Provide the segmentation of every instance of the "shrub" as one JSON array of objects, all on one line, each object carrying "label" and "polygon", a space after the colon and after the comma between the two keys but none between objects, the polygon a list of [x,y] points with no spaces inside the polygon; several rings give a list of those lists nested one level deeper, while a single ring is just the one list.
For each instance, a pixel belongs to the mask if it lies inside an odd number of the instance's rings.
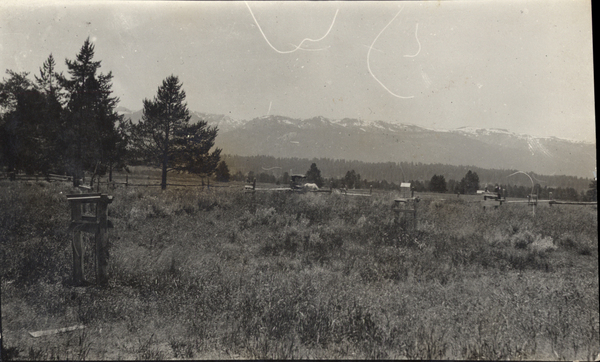
[{"label": "shrub", "polygon": [[525,249],[532,243],[536,240],[536,236],[531,232],[527,230],[523,230],[525,231],[520,231],[513,235],[510,239],[513,246],[518,249]]},{"label": "shrub", "polygon": [[543,238],[539,236],[528,246],[529,250],[530,250],[534,252],[541,253],[553,251],[557,249],[557,245],[556,247],[553,242],[553,239],[550,237]]},{"label": "shrub", "polygon": [[556,245],[566,250],[571,250],[581,255],[591,255],[594,248],[597,250],[597,243],[594,243],[588,236],[582,235],[577,236],[572,233],[568,232],[561,235],[556,242]]}]

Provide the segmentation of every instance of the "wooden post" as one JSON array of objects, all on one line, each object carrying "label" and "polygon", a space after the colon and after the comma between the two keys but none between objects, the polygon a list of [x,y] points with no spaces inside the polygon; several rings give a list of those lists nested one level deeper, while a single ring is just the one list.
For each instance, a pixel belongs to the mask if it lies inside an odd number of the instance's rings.
[{"label": "wooden post", "polygon": [[96,264],[96,276],[98,284],[106,284],[107,280],[108,253],[107,246],[107,235],[106,231],[107,225],[107,202],[103,200],[97,204],[96,208],[97,212],[98,229],[96,229],[95,238],[97,263]]},{"label": "wooden post", "polygon": [[[74,229],[73,234],[72,244],[73,256],[73,280],[76,285],[80,285],[84,282],[83,273],[83,250],[81,236],[81,231],[78,229]],[[71,204],[71,216],[72,222],[77,222],[82,220],[82,214],[81,210],[82,204]]]},{"label": "wooden post", "polygon": [[413,199],[413,231],[417,230],[416,229],[417,223],[417,200]]}]

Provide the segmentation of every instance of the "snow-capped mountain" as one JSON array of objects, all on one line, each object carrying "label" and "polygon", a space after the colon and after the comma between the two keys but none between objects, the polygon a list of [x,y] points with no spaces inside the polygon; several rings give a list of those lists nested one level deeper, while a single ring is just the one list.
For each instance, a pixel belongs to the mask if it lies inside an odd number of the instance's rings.
[{"label": "snow-capped mountain", "polygon": [[487,168],[514,169],[552,175],[571,175],[590,178],[596,163],[596,151],[595,144],[569,141],[552,137],[542,138],[518,134],[502,129],[461,128],[447,131],[429,129],[413,125],[353,119],[330,120],[321,116],[304,120],[278,116],[268,116],[247,121],[226,132],[220,132],[216,142],[224,153],[248,156],[255,155],[268,155],[278,157],[321,158],[356,160],[368,162],[401,162],[442,163],[454,165],[470,165]]},{"label": "snow-capped mountain", "polygon": [[[222,149],[224,154],[235,154],[243,156],[264,155],[277,157],[324,158],[354,160],[369,162],[391,162],[440,163],[455,165],[470,165],[486,168],[522,170],[549,175],[569,175],[590,178],[596,165],[596,144],[577,142],[551,137],[542,138],[518,134],[502,129],[487,129],[464,127],[452,130],[435,130],[408,124],[361,120],[348,118],[332,120],[320,116],[307,119],[298,119],[275,115],[259,117],[249,120],[236,120],[226,116],[191,111],[193,124],[201,119],[206,120],[209,125],[218,127],[219,131],[215,144]],[[135,122],[141,118],[141,111],[126,114]]]}]

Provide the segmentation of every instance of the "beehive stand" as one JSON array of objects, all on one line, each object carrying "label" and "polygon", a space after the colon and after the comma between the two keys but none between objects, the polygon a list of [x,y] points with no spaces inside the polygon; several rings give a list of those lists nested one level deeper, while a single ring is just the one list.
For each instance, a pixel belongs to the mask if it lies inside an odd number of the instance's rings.
[{"label": "beehive stand", "polygon": [[[103,194],[80,194],[66,195],[71,207],[71,223],[69,227],[69,231],[73,232],[72,246],[73,252],[73,275],[74,283],[78,285],[85,284],[83,265],[83,249],[81,237],[81,231],[95,234],[95,247],[96,261],[95,265],[96,281],[99,284],[105,284],[107,280],[108,250],[107,229],[113,226],[107,219],[108,204],[112,203],[113,197]],[[95,211],[95,215],[85,215],[84,212],[88,204],[95,205],[90,208]]]}]

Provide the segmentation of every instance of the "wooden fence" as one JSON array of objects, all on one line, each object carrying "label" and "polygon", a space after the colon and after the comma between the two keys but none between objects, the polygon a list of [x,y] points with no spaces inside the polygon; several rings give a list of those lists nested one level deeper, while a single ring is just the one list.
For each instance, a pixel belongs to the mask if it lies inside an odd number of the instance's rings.
[{"label": "wooden fence", "polygon": [[23,181],[46,181],[53,182],[51,181],[58,182],[71,182],[73,177],[53,174],[43,175],[38,175],[12,174],[6,174],[0,175],[0,180]]},{"label": "wooden fence", "polygon": [[[99,190],[101,187],[106,188],[110,187],[114,188],[118,186],[133,187],[161,187],[161,183],[153,183],[157,180],[153,178],[146,179],[154,182],[148,183],[132,182],[131,183],[127,174],[124,181],[109,181],[106,179],[99,178],[94,180],[93,186],[85,185],[83,182],[79,187],[86,189],[94,189]],[[22,181],[37,182],[43,181],[52,182],[72,182],[72,176],[63,176],[54,174],[44,175],[7,174],[3,175],[0,175],[0,180]],[[190,187],[225,188],[232,187],[229,185],[223,185],[207,183],[203,184],[191,183],[167,183],[167,186],[176,187]]]}]

